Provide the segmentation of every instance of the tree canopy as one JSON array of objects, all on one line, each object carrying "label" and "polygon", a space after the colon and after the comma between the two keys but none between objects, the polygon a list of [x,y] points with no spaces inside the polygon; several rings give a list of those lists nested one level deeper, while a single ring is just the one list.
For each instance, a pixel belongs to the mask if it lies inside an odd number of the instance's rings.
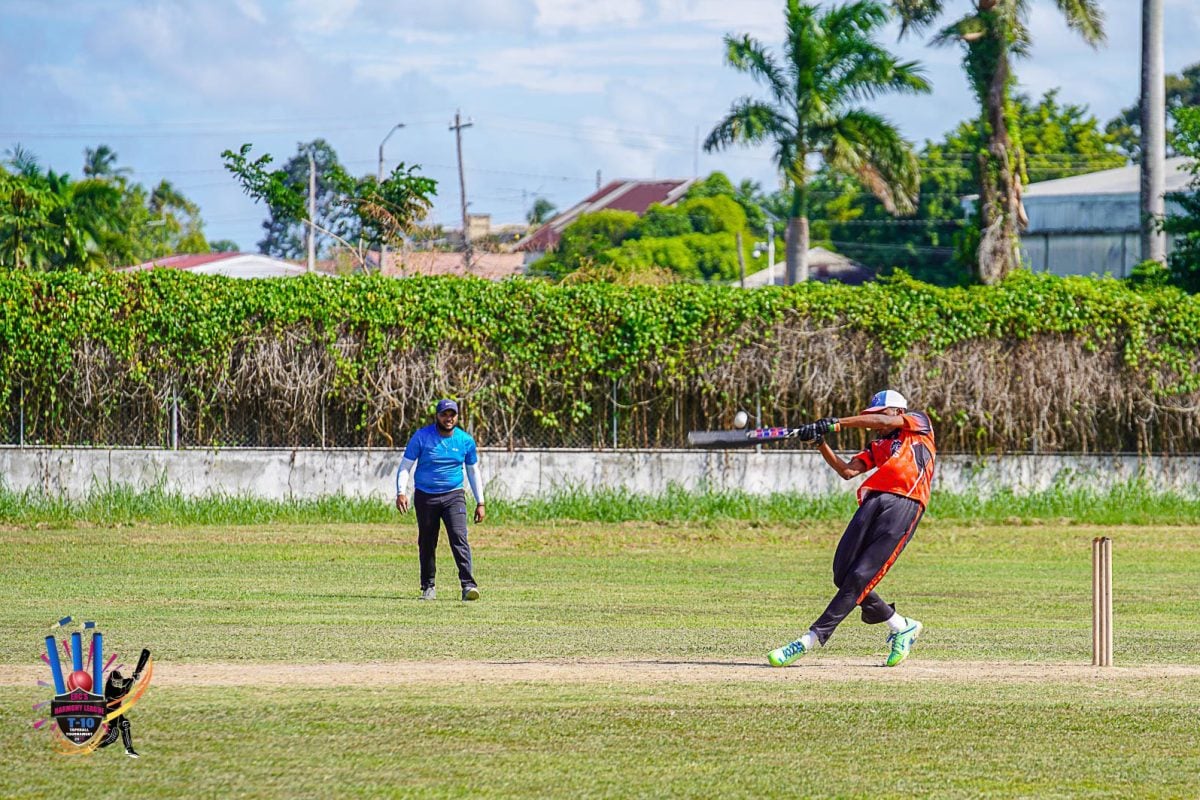
[{"label": "tree canopy", "polygon": [[[251,161],[252,144],[245,144],[237,151],[227,150],[222,153],[226,168],[238,181],[246,194],[268,206],[271,217],[262,224],[267,236],[258,243],[261,252],[285,258],[300,258],[305,255],[307,229],[310,224],[316,233],[316,251],[326,256],[334,246],[341,245],[354,253],[361,266],[366,264],[365,252],[368,248],[394,244],[429,212],[436,192],[436,181],[419,174],[419,166],[399,163],[381,183],[374,175],[355,179],[342,167],[333,148],[322,139],[298,145],[297,153],[281,169],[269,170],[273,158],[269,153]],[[316,213],[311,219],[308,208],[310,158],[316,172]]]},{"label": "tree canopy", "polygon": [[578,272],[604,280],[616,279],[626,283],[633,275],[645,275],[660,283],[672,276],[677,280],[728,281],[739,276],[737,238],[742,233],[743,250],[752,247],[753,233],[747,223],[748,213],[736,196],[736,191],[725,175],[715,172],[673,206],[651,205],[642,216],[627,211],[603,210],[582,215],[564,229],[557,249],[536,263],[534,272],[560,279]]},{"label": "tree canopy", "polygon": [[1162,227],[1173,239],[1173,249],[1168,258],[1168,264],[1173,282],[1191,292],[1200,292],[1200,106],[1174,108],[1172,115],[1175,125],[1175,142],[1180,154],[1189,159],[1189,171],[1193,177],[1187,190],[1168,194],[1167,199],[1179,204],[1181,211],[1167,215]]},{"label": "tree canopy", "polygon": [[[1165,79],[1165,99],[1168,110],[1200,106],[1200,61],[1184,68],[1177,74],[1166,74]],[[1106,132],[1114,136],[1120,150],[1132,160],[1140,158],[1141,103],[1139,98],[1130,106],[1123,109],[1120,113],[1107,123]],[[1183,154],[1176,142],[1176,127],[1172,124],[1174,117],[1168,114],[1167,147],[1168,155]]]},{"label": "tree canopy", "polygon": [[81,180],[42,168],[35,154],[17,144],[7,152],[6,168],[0,165],[0,264],[23,269],[50,270],[122,267],[177,253],[201,253],[209,251],[199,207],[165,180],[149,189],[128,179],[130,169],[117,166],[117,153],[104,144],[86,150]]},{"label": "tree canopy", "polygon": [[[911,219],[897,220],[856,181],[821,172],[814,179],[813,237],[884,275],[899,268],[922,280],[944,286],[961,285],[975,281],[974,267],[979,236],[978,219],[963,206],[962,197],[979,194],[978,173],[973,164],[979,149],[985,146],[985,137],[978,125],[969,119],[958,124],[939,141],[927,141],[919,152],[920,186],[917,211]],[[1036,99],[1020,94],[1013,98],[1013,116],[1026,156],[1023,180],[1034,182],[1060,178],[1124,165],[1125,159],[1118,148],[1116,137],[1101,130],[1099,121],[1082,105],[1062,102],[1057,88]]]},{"label": "tree canopy", "polygon": [[[974,247],[977,276],[985,283],[996,282],[1020,265],[1019,234],[1026,221],[1021,200],[1025,154],[1013,91],[1016,81],[1011,62],[1029,54],[1032,38],[1029,22],[1031,0],[971,0],[969,13],[942,27],[934,36],[931,44],[962,46],[964,70],[981,109],[977,123],[983,142],[973,151],[970,165],[978,187],[977,214],[980,223]],[[1097,0],[1057,0],[1056,4],[1069,28],[1094,48],[1104,41],[1103,12]],[[945,0],[892,0],[902,19],[901,36],[910,30],[921,31],[934,23],[946,8]]]},{"label": "tree canopy", "polygon": [[787,0],[782,59],[751,35],[725,36],[727,64],[748,75],[765,88],[768,99],[744,97],[734,101],[728,114],[710,131],[703,145],[707,151],[722,150],[734,145],[769,145],[774,151],[774,162],[792,196],[788,216],[787,258],[789,283],[807,280],[807,254],[809,247],[809,156],[819,156],[827,169],[856,177],[894,214],[912,211],[919,182],[915,154],[893,125],[860,103],[885,93],[925,93],[931,90],[917,63],[901,61],[875,41],[889,20],[887,6],[874,0],[858,0],[826,9],[796,0]]}]

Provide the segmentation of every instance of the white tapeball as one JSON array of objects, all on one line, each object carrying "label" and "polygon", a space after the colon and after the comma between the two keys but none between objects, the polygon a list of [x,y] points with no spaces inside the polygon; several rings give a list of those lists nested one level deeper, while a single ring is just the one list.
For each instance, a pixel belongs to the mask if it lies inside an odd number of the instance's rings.
[{"label": "white tapeball", "polygon": [[733,421],[734,427],[740,429],[744,428],[747,426],[749,419],[747,412],[743,410],[739,410],[735,415]]}]

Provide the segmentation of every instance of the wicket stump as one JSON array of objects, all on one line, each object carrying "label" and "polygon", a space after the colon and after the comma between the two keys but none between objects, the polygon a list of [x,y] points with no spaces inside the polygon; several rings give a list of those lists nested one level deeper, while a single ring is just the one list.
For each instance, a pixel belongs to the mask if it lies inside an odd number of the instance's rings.
[{"label": "wicket stump", "polygon": [[1092,540],[1092,609],[1093,613],[1092,664],[1096,666],[1113,666],[1112,597],[1112,540],[1107,537],[1097,537]]}]

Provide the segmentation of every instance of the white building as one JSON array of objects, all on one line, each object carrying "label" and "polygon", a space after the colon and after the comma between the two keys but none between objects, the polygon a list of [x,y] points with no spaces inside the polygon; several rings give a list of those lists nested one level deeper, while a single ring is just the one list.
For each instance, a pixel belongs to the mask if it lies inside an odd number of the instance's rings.
[{"label": "white building", "polygon": [[[159,268],[181,270],[196,274],[220,275],[236,278],[262,278],[291,277],[306,274],[306,266],[264,255],[232,252],[225,253],[191,254],[170,256],[123,268],[119,271],[128,272]],[[329,277],[330,273],[317,271],[317,273]]]},{"label": "white building", "polygon": [[[1023,199],[1029,223],[1021,238],[1023,257],[1033,271],[1065,275],[1110,274],[1116,277],[1128,277],[1133,266],[1141,261],[1140,166],[1135,165],[1031,184],[1025,188]],[[1186,168],[1186,158],[1167,158],[1165,182],[1168,193],[1186,189],[1191,177]],[[1167,209],[1170,214],[1174,205],[1167,203]]]}]

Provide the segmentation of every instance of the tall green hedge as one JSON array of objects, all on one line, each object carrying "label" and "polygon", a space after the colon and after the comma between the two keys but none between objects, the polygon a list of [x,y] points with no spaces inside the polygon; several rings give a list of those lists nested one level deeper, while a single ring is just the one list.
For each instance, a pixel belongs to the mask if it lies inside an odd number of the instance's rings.
[{"label": "tall green hedge", "polygon": [[547,433],[543,443],[611,444],[610,422],[615,414],[621,446],[678,446],[688,429],[725,426],[737,407],[762,408],[764,423],[788,424],[819,415],[854,413],[872,392],[888,384],[934,415],[943,449],[972,452],[1109,450],[1200,452],[1200,299],[1172,289],[1135,291],[1117,280],[1017,274],[998,286],[943,290],[902,277],[857,287],[817,283],[752,291],[696,284],[639,287],[512,280],[497,284],[474,279],[365,277],[244,280],[154,270],[130,275],[0,273],[0,410],[11,423],[21,404],[27,433],[51,444],[85,442],[98,421],[120,413],[129,427],[153,429],[169,398],[177,395],[198,443],[234,408],[270,429],[312,429],[334,407],[375,444],[388,444],[425,421],[435,398],[449,393],[465,399],[467,420],[485,444],[521,444],[532,430]]}]

